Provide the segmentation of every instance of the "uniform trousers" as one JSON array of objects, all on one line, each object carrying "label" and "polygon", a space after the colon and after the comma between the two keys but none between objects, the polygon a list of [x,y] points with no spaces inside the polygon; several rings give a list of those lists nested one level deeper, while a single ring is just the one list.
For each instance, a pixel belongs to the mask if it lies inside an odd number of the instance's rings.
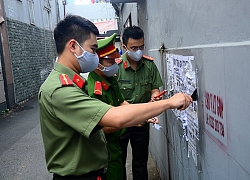
[{"label": "uniform trousers", "polygon": [[147,164],[148,160],[148,155],[149,135],[149,124],[146,124],[141,127],[132,127],[126,128],[125,132],[122,136],[120,141],[122,150],[122,157],[124,168],[124,175],[123,180],[127,180],[126,173],[126,166],[127,150],[128,142],[130,141],[131,146],[132,150],[132,166],[133,180],[148,180]]},{"label": "uniform trousers", "polygon": [[85,177],[69,176],[60,176],[54,175],[53,178],[53,180],[106,180],[106,179],[105,175],[93,176]]},{"label": "uniform trousers", "polygon": [[70,175],[66,176],[62,176],[55,174],[53,174],[53,180],[106,180],[105,171],[106,171],[105,169],[101,169],[101,170],[90,172],[86,174],[78,176]]}]

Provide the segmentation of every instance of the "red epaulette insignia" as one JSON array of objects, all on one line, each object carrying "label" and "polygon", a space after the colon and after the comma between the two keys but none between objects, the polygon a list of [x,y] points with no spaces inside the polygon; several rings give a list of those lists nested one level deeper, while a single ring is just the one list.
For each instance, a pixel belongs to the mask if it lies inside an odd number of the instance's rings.
[{"label": "red epaulette insignia", "polygon": [[73,81],[78,87],[82,89],[82,88],[84,85],[85,81],[77,74],[75,74],[73,78]]},{"label": "red epaulette insignia", "polygon": [[73,84],[71,80],[68,76],[69,75],[64,74],[60,74],[60,79],[62,86],[73,86]]},{"label": "red epaulette insignia", "polygon": [[116,58],[115,61],[118,65],[122,62],[122,58]]},{"label": "red epaulette insignia", "polygon": [[109,85],[104,81],[101,82],[103,88],[106,90],[109,88]]},{"label": "red epaulette insignia", "polygon": [[102,95],[102,83],[101,85],[100,81],[96,81],[95,84],[94,90],[94,94],[98,95]]},{"label": "red epaulette insignia", "polygon": [[150,56],[144,55],[143,54],[143,58],[154,61],[154,58]]},{"label": "red epaulette insignia", "polygon": [[126,69],[128,68],[127,62],[125,60],[123,64],[125,70]]}]

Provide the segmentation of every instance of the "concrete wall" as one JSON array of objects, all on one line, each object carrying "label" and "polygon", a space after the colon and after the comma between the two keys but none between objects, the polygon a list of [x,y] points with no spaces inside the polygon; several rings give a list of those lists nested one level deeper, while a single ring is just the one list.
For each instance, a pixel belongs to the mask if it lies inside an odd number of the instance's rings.
[{"label": "concrete wall", "polygon": [[7,22],[9,41],[10,54],[11,58],[13,75],[14,80],[15,100],[18,103],[36,96],[40,86],[46,78],[49,73],[53,67],[53,64],[57,55],[55,49],[55,44],[53,38],[53,34],[51,31],[42,29],[37,27],[28,25],[28,24],[13,20],[9,19]]},{"label": "concrete wall", "polygon": [[[30,23],[28,0],[24,0],[20,1],[16,0],[0,0],[1,10],[1,15],[5,20],[1,25],[0,31],[2,39],[1,50],[2,57],[1,58],[1,65],[3,72],[4,88],[6,100],[5,106],[0,105],[0,109],[1,111],[7,108],[12,108],[19,104],[36,96],[40,86],[47,76],[52,68],[56,57],[56,50],[53,38],[53,30],[59,19],[59,9],[57,0],[49,0],[34,1],[34,16],[35,20],[34,23]],[[50,16],[50,23],[46,20],[47,8],[49,8]],[[49,24],[49,27],[45,24]]]},{"label": "concrete wall", "polygon": [[[144,30],[145,34],[146,45],[145,54],[153,56],[165,82],[167,81],[166,76],[166,53],[194,56],[194,67],[198,70],[197,74],[199,99],[198,100],[198,116],[200,136],[196,143],[197,166],[192,157],[188,158],[187,147],[187,143],[182,137],[183,132],[181,123],[177,119],[171,110],[167,111],[160,116],[160,125],[164,128],[160,131],[151,128],[150,151],[156,163],[162,179],[184,180],[189,179],[195,180],[198,179],[207,180],[221,179],[225,180],[246,179],[250,179],[250,155],[249,157],[250,146],[248,142],[250,122],[249,102],[250,96],[248,93],[250,88],[248,77],[250,62],[248,57],[250,56],[250,25],[248,21],[250,17],[250,2],[246,0],[240,1],[228,0],[230,1],[212,1],[158,0],[157,2],[148,0],[144,1],[138,0],[138,25]],[[207,94],[221,98],[223,103],[223,115],[222,122],[225,128],[223,136],[216,132],[207,122],[206,115],[209,111],[206,106],[208,101]],[[169,49],[163,52],[157,51],[163,44]],[[166,83],[164,89],[167,88]]]}]

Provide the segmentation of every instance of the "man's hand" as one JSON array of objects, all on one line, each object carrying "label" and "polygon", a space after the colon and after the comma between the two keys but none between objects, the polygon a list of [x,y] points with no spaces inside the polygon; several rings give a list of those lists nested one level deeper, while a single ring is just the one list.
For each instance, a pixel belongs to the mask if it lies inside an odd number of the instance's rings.
[{"label": "man's hand", "polygon": [[155,91],[152,95],[150,103],[151,102],[152,102],[156,101],[161,100],[163,95],[168,91],[164,90],[163,91],[159,93],[160,92]]},{"label": "man's hand", "polygon": [[146,123],[150,123],[157,124],[159,123],[158,117],[154,117],[152,118],[147,120]]},{"label": "man's hand", "polygon": [[155,118],[151,118],[145,121],[143,122],[145,123],[141,123],[135,127],[140,127],[147,123],[149,123],[158,124],[159,122],[158,117],[153,117]]},{"label": "man's hand", "polygon": [[167,100],[169,100],[171,105],[171,109],[173,109],[177,108],[179,110],[183,110],[187,108],[193,101],[191,97],[191,96],[188,95],[183,93],[178,93],[176,94],[170,98]]}]

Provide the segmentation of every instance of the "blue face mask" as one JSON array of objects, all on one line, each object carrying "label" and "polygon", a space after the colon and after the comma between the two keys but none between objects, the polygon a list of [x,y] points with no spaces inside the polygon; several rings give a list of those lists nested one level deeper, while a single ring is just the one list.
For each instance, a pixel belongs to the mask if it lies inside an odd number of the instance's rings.
[{"label": "blue face mask", "polygon": [[128,50],[126,51],[128,55],[132,60],[136,61],[140,61],[141,57],[142,59],[143,51],[142,50],[138,50],[134,52],[132,51]]},{"label": "blue face mask", "polygon": [[76,57],[81,68],[82,73],[90,72],[95,70],[98,66],[99,60],[98,55],[95,53],[93,54],[89,52],[84,50],[80,45],[78,42],[76,42],[77,44],[83,51],[82,55],[78,56],[75,54],[74,54]]},{"label": "blue face mask", "polygon": [[117,73],[118,71],[119,66],[118,65],[117,63],[114,63],[112,66],[106,67],[101,64],[98,65],[100,65],[104,68],[102,70],[98,68],[99,70],[103,72],[103,73],[106,77],[110,77]]}]

